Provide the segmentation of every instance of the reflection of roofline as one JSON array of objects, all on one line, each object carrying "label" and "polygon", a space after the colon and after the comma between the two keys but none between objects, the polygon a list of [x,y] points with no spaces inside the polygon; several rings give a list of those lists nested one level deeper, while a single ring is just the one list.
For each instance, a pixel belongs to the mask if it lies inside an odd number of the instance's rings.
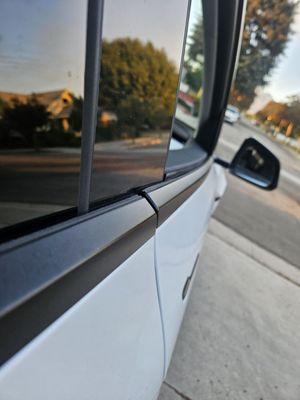
[{"label": "reflection of roofline", "polygon": [[57,114],[56,115],[52,115],[51,119],[66,119],[70,118],[72,111],[72,106],[66,106]]},{"label": "reflection of roofline", "polygon": [[11,96],[15,95],[19,96],[23,96],[27,97],[32,95],[36,95],[52,93],[61,93],[66,91],[71,93],[71,91],[65,88],[60,89],[50,90],[38,92],[39,91],[33,91],[29,93],[21,93],[5,91],[0,91],[0,95],[3,94],[11,95]]},{"label": "reflection of roofline", "polygon": [[38,103],[45,107],[50,114],[50,119],[68,119],[71,115],[74,96],[72,92],[66,89],[62,89],[58,90],[52,91],[27,94],[14,93],[8,92],[0,92],[0,98],[11,107],[14,99],[15,99],[24,104],[28,103],[31,96],[35,97]]},{"label": "reflection of roofline", "polygon": [[64,89],[52,90],[53,91],[33,92],[28,94],[24,93],[16,93],[10,92],[0,91],[0,99],[1,99],[6,102],[10,102],[14,99],[18,99],[19,101],[24,102],[32,96],[36,96],[38,100],[42,98],[43,99],[46,97],[50,96],[49,102],[53,100],[61,95],[65,92],[66,92],[73,97],[73,96],[72,92],[67,89],[63,88]]}]

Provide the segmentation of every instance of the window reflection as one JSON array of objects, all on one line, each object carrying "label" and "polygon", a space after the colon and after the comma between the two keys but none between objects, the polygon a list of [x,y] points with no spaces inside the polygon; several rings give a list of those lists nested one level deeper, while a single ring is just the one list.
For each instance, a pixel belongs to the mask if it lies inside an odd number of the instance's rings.
[{"label": "window reflection", "polygon": [[120,0],[105,3],[100,83],[99,109],[94,158],[94,169],[92,185],[92,200],[98,200],[124,193],[133,188],[139,187],[162,179],[174,111],[175,102],[188,1],[172,0],[165,2],[158,0],[145,1],[135,0],[126,3],[126,13],[124,13],[124,3]]},{"label": "window reflection", "polygon": [[81,129],[85,51],[86,1],[78,0],[30,0],[1,0],[0,5],[0,188],[0,226],[5,226],[57,211],[76,204],[80,158]]},{"label": "window reflection", "polygon": [[204,59],[203,34],[203,23],[202,4],[201,0],[192,0],[189,21],[187,36],[184,55],[184,61],[182,70],[178,95],[178,100],[176,110],[176,118],[195,129],[197,128],[199,117],[200,104],[202,95],[203,87]]}]

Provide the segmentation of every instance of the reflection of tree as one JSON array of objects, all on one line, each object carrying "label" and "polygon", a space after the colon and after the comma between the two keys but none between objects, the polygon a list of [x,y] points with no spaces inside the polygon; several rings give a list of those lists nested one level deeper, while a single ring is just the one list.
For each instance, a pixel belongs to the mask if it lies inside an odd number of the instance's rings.
[{"label": "reflection of tree", "polygon": [[161,127],[170,123],[172,116],[176,93],[177,81],[178,76],[174,65],[168,58],[164,50],[158,50],[149,42],[145,44],[136,39],[125,38],[111,41],[111,42],[104,40],[102,51],[102,58],[100,88],[100,109],[114,111],[117,116],[117,120],[116,124],[120,127],[115,130],[121,134],[121,127],[130,133],[136,135],[138,130],[143,126],[156,127]]},{"label": "reflection of tree", "polygon": [[249,0],[248,2],[240,57],[237,74],[233,90],[231,96],[231,102],[243,109],[247,109],[252,102],[255,96],[255,89],[259,86],[265,86],[268,82],[268,77],[270,73],[275,67],[279,57],[283,53],[290,36],[291,31],[291,25],[293,21],[296,7],[298,3],[293,0]]},{"label": "reflection of tree", "polygon": [[82,97],[73,97],[73,101],[72,108],[70,116],[70,121],[69,121],[71,129],[75,132],[80,132],[82,127],[82,115],[83,105],[83,101]]},{"label": "reflection of tree", "polygon": [[[80,140],[81,125],[82,117],[82,98],[77,98],[65,89],[60,91],[48,92],[27,95],[13,94],[1,92],[1,95],[7,98],[6,102],[0,98],[0,144],[2,148],[12,148],[21,147],[38,149],[42,147],[65,146],[80,146]],[[68,101],[65,100],[67,95]]]},{"label": "reflection of tree", "polygon": [[1,131],[1,141],[9,140],[9,136],[11,132],[15,132],[16,134],[20,134],[22,138],[27,146],[36,148],[39,146],[38,141],[38,135],[46,126],[49,120],[49,114],[44,106],[39,103],[33,94],[26,103],[22,103],[17,99],[13,99],[11,106],[4,106],[2,111],[1,126],[0,133]]},{"label": "reflection of tree", "polygon": [[203,21],[200,15],[192,28],[191,34],[188,36],[187,43],[187,51],[185,55],[185,61],[186,75],[185,79],[187,84],[197,93],[202,86],[203,72],[203,57],[204,53],[203,34]]}]

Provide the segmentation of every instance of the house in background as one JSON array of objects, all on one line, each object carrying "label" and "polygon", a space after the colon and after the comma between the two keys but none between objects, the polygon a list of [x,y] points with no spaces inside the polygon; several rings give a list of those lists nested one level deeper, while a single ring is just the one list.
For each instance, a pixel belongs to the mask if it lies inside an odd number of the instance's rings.
[{"label": "house in background", "polygon": [[74,96],[69,90],[65,89],[53,91],[35,93],[29,94],[12,93],[6,92],[0,92],[0,100],[8,105],[12,104],[13,100],[16,99],[22,103],[26,103],[29,99],[33,94],[37,100],[40,104],[44,105],[47,110],[50,114],[51,119],[59,121],[64,131],[68,131],[70,126],[70,117],[72,112],[74,100]]}]

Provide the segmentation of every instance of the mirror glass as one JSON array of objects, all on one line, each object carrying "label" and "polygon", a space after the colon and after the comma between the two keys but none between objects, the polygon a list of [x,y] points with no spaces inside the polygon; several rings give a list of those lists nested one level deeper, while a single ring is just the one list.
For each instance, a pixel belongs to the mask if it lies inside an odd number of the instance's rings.
[{"label": "mirror glass", "polygon": [[279,174],[279,161],[269,150],[253,138],[245,140],[240,149],[234,158],[230,166],[230,172],[235,175],[255,185],[265,189],[274,189],[277,185]]}]

